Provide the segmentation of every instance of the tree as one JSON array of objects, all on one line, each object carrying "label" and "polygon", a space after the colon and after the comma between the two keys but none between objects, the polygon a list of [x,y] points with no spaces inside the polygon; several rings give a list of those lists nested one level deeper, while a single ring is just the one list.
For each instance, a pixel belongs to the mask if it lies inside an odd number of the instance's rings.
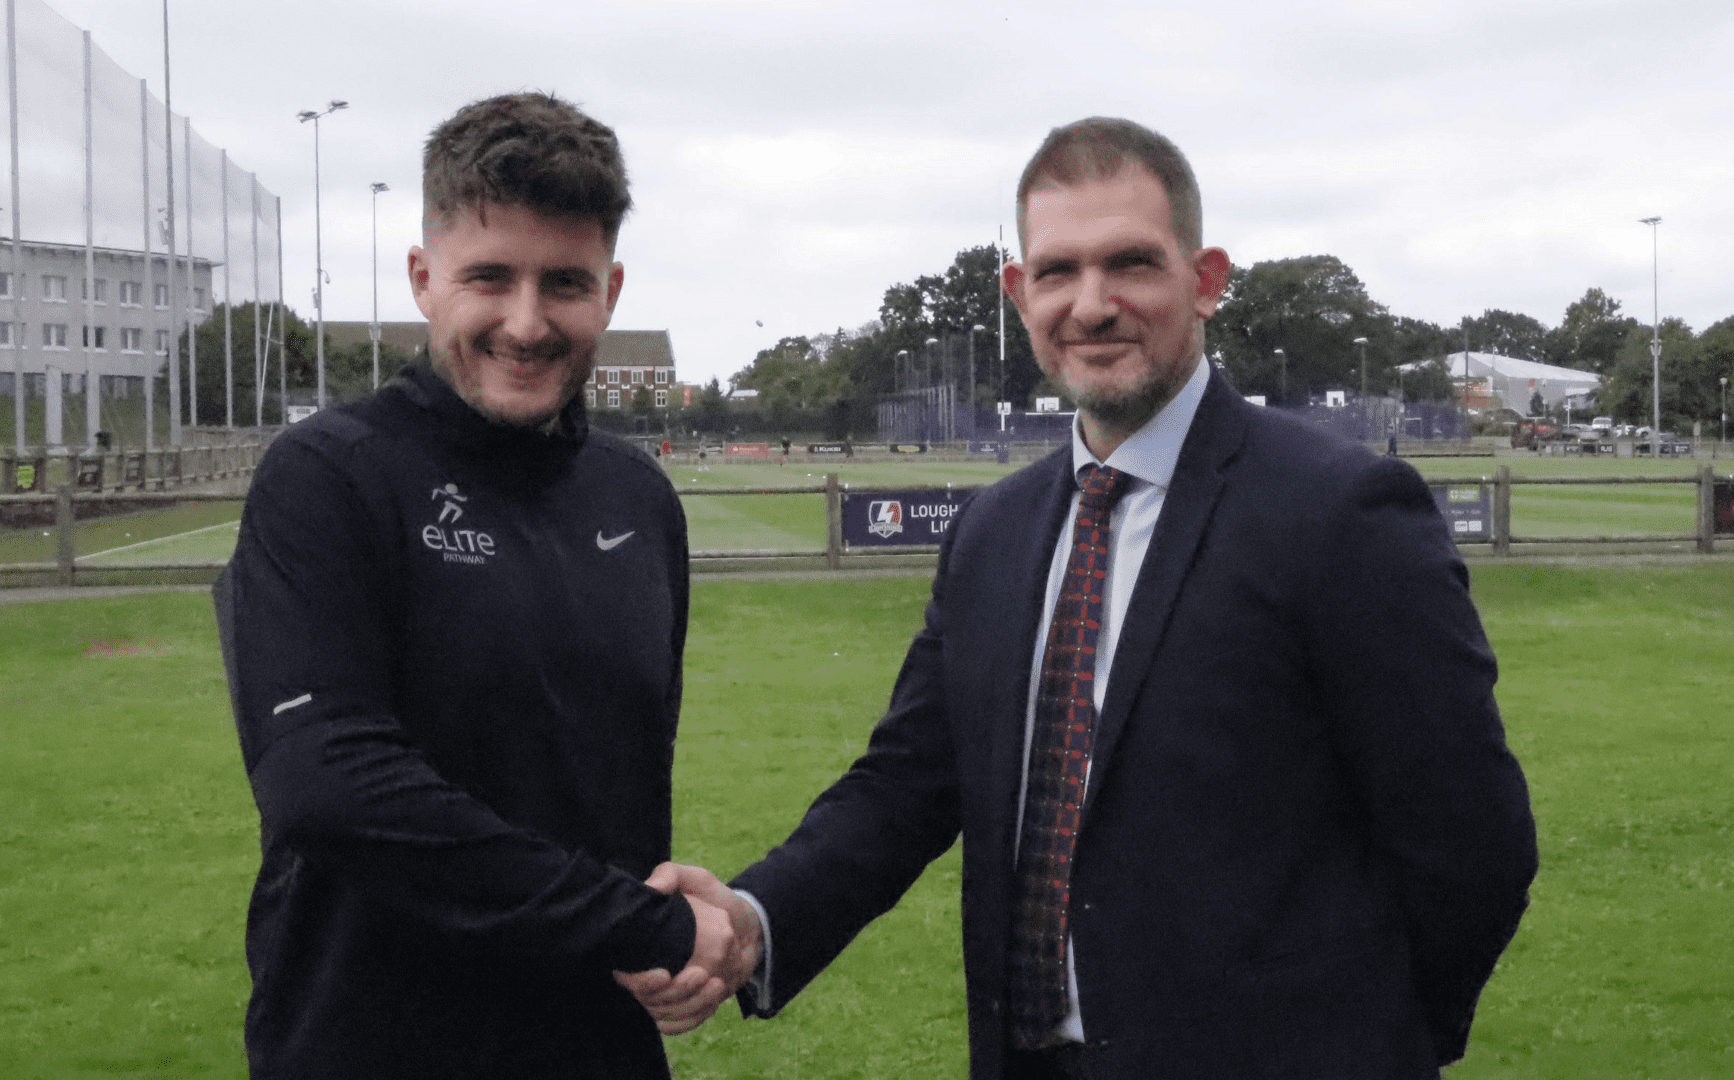
[{"label": "tree", "polygon": [[1498,309],[1486,309],[1481,317],[1465,319],[1464,325],[1473,350],[1518,358],[1541,360],[1545,357],[1548,329],[1539,321],[1529,316]]},{"label": "tree", "polygon": [[[261,319],[273,340],[266,348],[268,364],[265,385],[264,423],[282,424],[283,412],[279,398],[279,364],[287,353],[288,385],[291,390],[310,389],[317,384],[313,331],[290,308],[261,305]],[[218,426],[226,422],[224,307],[220,303],[196,330],[196,394],[199,425]],[[255,364],[253,304],[245,303],[235,305],[230,313],[234,384],[234,416],[237,425],[252,425],[255,418]],[[349,399],[338,392],[352,385],[352,364],[342,358],[333,363],[333,351],[328,348],[328,397],[340,401]],[[177,344],[183,388],[188,387],[189,333],[183,329]],[[157,401],[167,402],[167,372],[156,377]],[[183,401],[190,405],[193,394],[183,394]],[[370,352],[366,377],[371,384]]]},{"label": "tree", "polygon": [[[1702,384],[1701,349],[1689,326],[1679,319],[1663,320],[1658,334],[1662,343],[1660,397],[1662,430],[1689,434],[1692,419],[1702,419],[1714,412],[1714,392],[1707,393]],[[1652,328],[1634,324],[1620,349],[1598,402],[1600,410],[1622,422],[1649,426],[1653,418],[1652,389],[1655,380],[1650,347]]]},{"label": "tree", "polygon": [[1583,297],[1569,305],[1559,326],[1549,333],[1544,344],[1544,360],[1549,363],[1607,375],[1611,373],[1618,355],[1632,329],[1640,325],[1636,319],[1619,315],[1621,305],[1598,288],[1589,288]]},{"label": "tree", "polygon": [[1360,355],[1354,339],[1366,336],[1369,392],[1380,392],[1395,387],[1398,337],[1387,309],[1371,300],[1355,273],[1334,256],[1321,255],[1260,262],[1249,268],[1234,268],[1222,305],[1206,327],[1206,352],[1220,360],[1241,393],[1263,395],[1273,403],[1304,403],[1310,394],[1333,388],[1359,388]]}]

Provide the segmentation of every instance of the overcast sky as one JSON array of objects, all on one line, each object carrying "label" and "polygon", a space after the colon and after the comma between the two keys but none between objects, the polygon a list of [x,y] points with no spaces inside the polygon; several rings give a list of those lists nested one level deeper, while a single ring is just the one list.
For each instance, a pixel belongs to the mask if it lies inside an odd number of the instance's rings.
[{"label": "overcast sky", "polygon": [[[620,134],[638,203],[619,240],[627,279],[614,328],[670,330],[682,380],[726,379],[779,336],[856,327],[873,318],[887,285],[945,269],[959,249],[1011,236],[1012,190],[1023,163],[1050,127],[1090,114],[1126,115],[1168,134],[1190,155],[1204,192],[1206,241],[1225,247],[1238,265],[1315,253],[1341,257],[1392,312],[1444,323],[1499,307],[1557,324],[1567,304],[1599,285],[1642,320],[1651,318],[1651,234],[1637,219],[1660,214],[1660,310],[1699,329],[1734,313],[1734,11],[1725,0],[1249,0],[1211,4],[897,0],[525,0],[489,5],[449,0],[170,0],[173,107],[283,199],[286,298],[306,315],[314,276],[312,131],[294,116],[340,97],[351,107],[321,122],[328,318],[370,318],[370,182],[392,185],[379,199],[381,319],[418,319],[404,280],[403,254],[419,237],[419,148],[429,129],[465,102],[503,91],[544,88],[577,101]],[[48,0],[114,60],[162,94],[161,6],[153,0]]]}]

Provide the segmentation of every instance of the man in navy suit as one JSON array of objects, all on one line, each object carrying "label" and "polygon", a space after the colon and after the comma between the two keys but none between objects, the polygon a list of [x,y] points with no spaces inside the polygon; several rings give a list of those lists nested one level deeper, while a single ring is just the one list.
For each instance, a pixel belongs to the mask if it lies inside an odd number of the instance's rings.
[{"label": "man in navy suit", "polygon": [[[1477,998],[1524,911],[1538,856],[1525,781],[1506,745],[1493,694],[1496,665],[1469,596],[1467,575],[1426,487],[1409,466],[1242,399],[1203,358],[1203,325],[1219,304],[1231,266],[1222,249],[1202,247],[1199,190],[1183,155],[1164,138],[1126,120],[1090,119],[1053,131],[1026,169],[1017,192],[1023,261],[1006,266],[1003,285],[1026,323],[1039,364],[1079,405],[1072,445],[976,495],[949,529],[926,616],[867,751],[813,806],[791,838],[725,888],[703,871],[664,864],[652,884],[703,894],[766,931],[765,959],[742,1004],[763,1016],[780,1009],[962,834],[964,938],[972,1077],[1422,1078],[1463,1055]],[[1096,577],[1073,683],[1083,748],[1055,752],[1078,771],[1071,819],[1045,824],[1048,681],[1073,578]],[[630,984],[668,1031],[699,1021],[715,1005],[716,986],[687,992],[652,974]],[[1031,889],[1058,888],[1058,922],[1029,917]],[[1030,868],[1058,841],[1062,872]],[[1057,964],[1032,990],[1030,955]],[[1114,478],[1106,510],[1079,506]]]}]

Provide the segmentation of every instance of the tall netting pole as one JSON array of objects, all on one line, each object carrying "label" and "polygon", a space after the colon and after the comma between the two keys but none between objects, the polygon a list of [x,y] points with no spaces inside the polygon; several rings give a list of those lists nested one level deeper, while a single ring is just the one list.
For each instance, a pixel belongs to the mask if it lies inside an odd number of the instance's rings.
[{"label": "tall netting pole", "polygon": [[13,325],[10,329],[13,345],[13,391],[16,451],[20,460],[24,457],[26,442],[25,394],[23,369],[25,345],[25,336],[22,316],[23,276],[21,266],[20,243],[21,232],[19,131],[17,61],[16,0],[7,0],[7,43],[10,134],[10,195],[12,226],[11,247],[11,288]]},{"label": "tall netting pole", "polygon": [[199,424],[197,404],[196,347],[197,315],[193,247],[194,210],[193,193],[196,186],[192,160],[192,131],[189,117],[183,117],[183,148],[185,169],[186,227],[185,307],[188,342],[187,390],[188,396],[189,422],[196,429]]},{"label": "tall netting pole", "polygon": [[280,386],[280,424],[287,426],[286,343],[286,325],[288,313],[284,298],[283,255],[281,205],[281,197],[277,195],[274,199],[277,246],[278,276],[276,299],[276,305],[281,311],[278,342]]},{"label": "tall netting pole", "polygon": [[[150,193],[149,138],[149,99],[146,80],[140,79],[141,182],[143,223],[143,291],[139,299],[141,311],[154,313],[140,319],[147,325],[141,331],[141,340],[147,332],[153,340],[157,332],[154,318],[155,302],[154,261],[152,253],[152,213]],[[148,358],[154,354],[155,341],[141,341],[140,346],[145,352],[144,379],[145,448],[147,452],[154,450],[154,388],[156,365]]]},{"label": "tall netting pole", "polygon": [[170,418],[170,444],[178,448],[183,443],[181,394],[177,310],[179,299],[176,283],[176,250],[175,187],[174,183],[172,113],[170,81],[168,3],[164,0],[163,10],[164,80],[165,81],[164,110],[166,200],[165,239],[167,269],[168,383]]},{"label": "tall netting pole", "polygon": [[227,155],[225,148],[221,154],[220,174],[222,194],[221,205],[223,225],[222,232],[224,311],[225,426],[229,429],[234,429],[234,399],[232,337],[230,273],[228,181],[229,177]]},{"label": "tall netting pole", "polygon": [[85,318],[82,336],[86,365],[85,408],[86,447],[95,450],[100,424],[99,386],[100,379],[96,366],[95,347],[100,343],[94,338],[99,333],[95,318],[94,229],[94,139],[92,49],[90,32],[84,31],[82,36],[83,50],[83,103],[85,170],[85,270],[83,288]]},{"label": "tall netting pole", "polygon": [[261,332],[260,309],[261,286],[259,267],[258,221],[260,212],[259,199],[259,187],[255,174],[249,174],[251,211],[250,223],[253,289],[253,352],[255,376],[255,427],[263,428],[263,404],[265,380],[265,359],[261,350],[260,339]]}]

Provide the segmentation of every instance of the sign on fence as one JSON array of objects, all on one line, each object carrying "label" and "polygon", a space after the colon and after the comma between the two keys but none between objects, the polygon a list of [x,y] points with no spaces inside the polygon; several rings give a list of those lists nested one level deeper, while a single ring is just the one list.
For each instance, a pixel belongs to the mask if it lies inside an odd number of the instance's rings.
[{"label": "sign on fence", "polygon": [[843,541],[846,547],[876,547],[938,544],[969,491],[929,489],[878,493],[843,493]]},{"label": "sign on fence", "polygon": [[1734,480],[1715,480],[1713,493],[1714,517],[1713,534],[1718,535],[1734,535]]},{"label": "sign on fence", "polygon": [[46,463],[45,459],[38,458],[19,462],[16,467],[14,491],[18,493],[27,493],[41,490],[43,483]]},{"label": "sign on fence", "polygon": [[1459,541],[1492,540],[1492,511],[1491,494],[1488,484],[1473,485],[1431,485],[1430,489],[1454,539]]},{"label": "sign on fence", "polygon": [[764,458],[769,456],[769,448],[767,443],[727,443],[724,450],[726,457],[755,457]]},{"label": "sign on fence", "polygon": [[102,456],[78,457],[75,486],[80,489],[100,490],[103,485],[104,465]]},{"label": "sign on fence", "polygon": [[924,444],[892,443],[887,445],[887,450],[892,453],[913,454],[927,452],[928,447]]}]

